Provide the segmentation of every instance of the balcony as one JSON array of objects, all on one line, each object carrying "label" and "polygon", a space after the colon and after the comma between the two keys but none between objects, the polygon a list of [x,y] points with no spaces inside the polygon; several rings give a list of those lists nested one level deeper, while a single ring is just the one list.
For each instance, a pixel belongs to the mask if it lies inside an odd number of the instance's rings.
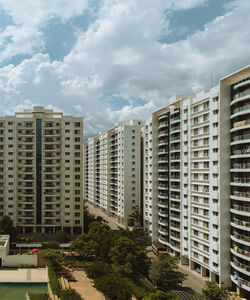
[{"label": "balcony", "polygon": [[240,234],[236,232],[235,232],[231,235],[231,239],[236,242],[242,244],[246,246],[250,246],[250,238],[249,236]]},{"label": "balcony", "polygon": [[238,135],[233,137],[232,140],[231,145],[243,143],[250,142],[250,133],[246,133],[248,134]]},{"label": "balcony", "polygon": [[231,210],[232,213],[241,214],[248,216],[250,213],[250,206],[238,205],[234,204],[232,209]]},{"label": "balcony", "polygon": [[168,193],[164,193],[160,192],[158,194],[158,198],[163,199],[168,199]]},{"label": "balcony", "polygon": [[[248,291],[249,293],[250,291],[250,281],[244,280],[246,279],[241,278],[242,285],[241,288]],[[238,279],[234,277],[236,276],[232,275],[231,276],[232,283],[233,281],[235,285],[238,286]]]},{"label": "balcony", "polygon": [[232,193],[232,197],[236,199],[237,200],[245,201],[249,201],[250,195],[250,191],[248,192],[249,191],[244,192],[246,191],[233,191]]},{"label": "balcony", "polygon": [[250,183],[250,177],[235,177],[231,179],[231,185],[238,186],[244,186],[248,187]]},{"label": "balcony", "polygon": [[239,260],[234,257],[232,263],[231,261],[231,266],[236,270],[243,273],[244,274],[248,276],[250,276],[250,268],[249,266],[245,264],[240,262]]},{"label": "balcony", "polygon": [[168,203],[163,201],[160,201],[159,199],[158,203],[158,207],[161,208],[168,208]]},{"label": "balcony", "polygon": [[238,228],[245,230],[250,231],[250,222],[248,221],[241,220],[236,218],[234,218],[231,223],[232,226]]},{"label": "balcony", "polygon": [[248,261],[250,261],[250,253],[249,248],[248,250],[245,246],[245,249],[241,248],[236,245],[234,245],[231,249],[231,253],[236,256]]},{"label": "balcony", "polygon": [[241,115],[245,113],[250,113],[250,105],[248,104],[238,107],[235,107],[237,108],[233,109],[231,116],[231,118],[234,118],[236,116]]},{"label": "balcony", "polygon": [[245,157],[250,156],[250,147],[245,147],[247,148],[237,149],[232,152],[231,158],[233,158],[233,156],[243,156]]}]

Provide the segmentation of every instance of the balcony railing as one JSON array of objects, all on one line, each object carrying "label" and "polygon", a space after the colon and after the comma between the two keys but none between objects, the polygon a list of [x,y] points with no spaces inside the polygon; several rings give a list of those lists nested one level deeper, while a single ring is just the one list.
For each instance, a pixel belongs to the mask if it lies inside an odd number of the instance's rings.
[{"label": "balcony railing", "polygon": [[250,105],[248,103],[247,105],[241,106],[234,109],[232,113],[233,114],[243,111],[248,110],[250,109]]},{"label": "balcony railing", "polygon": [[239,183],[243,183],[246,184],[250,183],[250,177],[248,178],[246,178],[234,177],[231,182]]},{"label": "balcony railing", "polygon": [[232,152],[234,153],[231,155],[240,155],[244,154],[242,155],[246,154],[250,154],[250,147],[243,149],[238,149]]},{"label": "balcony railing", "polygon": [[250,167],[250,163],[237,163],[233,164],[233,169],[249,169]]},{"label": "balcony railing", "polygon": [[250,236],[243,235],[236,232],[233,233],[233,237],[235,237],[237,239],[241,240],[245,242],[250,243]]},{"label": "balcony railing", "polygon": [[233,142],[238,141],[240,141],[250,139],[250,134],[242,134],[244,135],[240,135],[233,137]]},{"label": "balcony railing", "polygon": [[232,249],[233,251],[245,256],[249,257],[250,255],[250,251],[246,249],[243,249],[239,247],[236,245],[234,245]]},{"label": "balcony railing", "polygon": [[237,191],[233,191],[232,194],[233,196],[246,198],[250,198],[250,192],[243,192]]},{"label": "balcony railing", "polygon": [[233,209],[239,211],[246,212],[250,212],[250,207],[241,205],[235,205],[237,204],[233,205]]},{"label": "balcony railing", "polygon": [[243,226],[244,227],[248,227],[249,229],[250,225],[250,222],[245,221],[235,218],[232,220],[232,224],[233,223],[237,225]]},{"label": "balcony railing", "polygon": [[238,261],[235,257],[233,260],[233,263],[238,267],[248,272],[250,272],[250,266],[247,265]]}]

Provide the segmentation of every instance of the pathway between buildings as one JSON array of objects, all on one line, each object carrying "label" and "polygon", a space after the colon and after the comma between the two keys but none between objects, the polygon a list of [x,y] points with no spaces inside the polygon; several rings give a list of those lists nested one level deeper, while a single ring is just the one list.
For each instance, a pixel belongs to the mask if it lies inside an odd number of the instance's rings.
[{"label": "pathway between buildings", "polygon": [[75,282],[69,282],[71,288],[75,289],[83,298],[85,300],[105,300],[105,297],[95,288],[92,280],[88,278],[85,272],[83,271],[74,271],[74,276],[77,281]]}]

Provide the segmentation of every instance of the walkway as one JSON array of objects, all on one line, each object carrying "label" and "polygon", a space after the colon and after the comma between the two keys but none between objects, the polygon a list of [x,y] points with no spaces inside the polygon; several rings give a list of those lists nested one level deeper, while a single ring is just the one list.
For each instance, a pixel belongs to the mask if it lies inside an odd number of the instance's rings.
[{"label": "walkway", "polygon": [[71,288],[75,289],[82,297],[85,300],[105,300],[105,298],[94,286],[93,281],[89,279],[84,271],[74,271],[74,276],[77,281],[75,282],[69,282]]},{"label": "walkway", "polygon": [[0,282],[3,283],[13,282],[28,283],[41,283],[48,282],[47,273],[45,268],[27,268],[29,269],[24,269],[4,270],[0,270]]},{"label": "walkway", "polygon": [[210,279],[203,277],[195,271],[193,270],[189,270],[189,266],[179,264],[179,270],[183,273],[188,275],[188,278],[183,282],[182,286],[191,288],[197,292],[200,294],[205,284],[205,281]]},{"label": "walkway", "polygon": [[87,204],[88,209],[90,214],[91,214],[97,217],[97,216],[101,216],[103,219],[107,221],[111,229],[119,229],[119,227],[121,228],[125,228],[125,226],[118,223],[117,220],[111,217],[109,217],[99,209]]}]

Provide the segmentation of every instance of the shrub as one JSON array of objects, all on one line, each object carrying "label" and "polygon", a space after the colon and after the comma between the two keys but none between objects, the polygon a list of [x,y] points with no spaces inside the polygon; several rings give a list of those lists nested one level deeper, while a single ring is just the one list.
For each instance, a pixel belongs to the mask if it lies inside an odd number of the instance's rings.
[{"label": "shrub", "polygon": [[164,292],[160,290],[158,290],[154,293],[151,293],[143,298],[142,300],[178,300],[179,298],[175,295],[171,293],[167,292]]},{"label": "shrub", "polygon": [[131,292],[136,298],[136,299],[140,300],[148,294],[148,292],[143,286],[139,286],[136,282],[135,284],[131,279],[125,279],[126,281],[126,283]]},{"label": "shrub", "polygon": [[100,261],[96,261],[87,265],[85,265],[85,270],[88,276],[89,277],[93,279],[98,278],[110,273],[110,265],[104,262]]},{"label": "shrub", "polygon": [[29,296],[30,300],[49,300],[48,294],[42,293],[43,294],[33,293],[29,293]]},{"label": "shrub", "polygon": [[111,300],[126,300],[131,299],[132,294],[129,288],[126,283],[126,280],[119,275],[119,273],[111,273],[101,277],[94,279],[95,287]]},{"label": "shrub", "polygon": [[53,293],[54,294],[59,296],[60,294],[60,292],[61,288],[55,271],[52,266],[48,266],[48,269],[49,283]]},{"label": "shrub", "polygon": [[73,289],[65,289],[64,291],[63,289],[60,295],[60,299],[63,300],[69,300],[67,299],[74,300],[83,300],[83,299],[80,294],[79,294]]},{"label": "shrub", "polygon": [[42,245],[43,249],[59,249],[59,243],[57,242],[43,242]]}]

